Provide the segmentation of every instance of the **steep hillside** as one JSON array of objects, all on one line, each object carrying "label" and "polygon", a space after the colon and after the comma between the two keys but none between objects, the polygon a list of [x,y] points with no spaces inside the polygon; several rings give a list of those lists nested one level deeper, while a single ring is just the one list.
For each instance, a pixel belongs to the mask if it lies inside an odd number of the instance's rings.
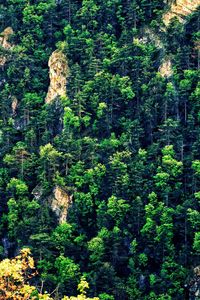
[{"label": "steep hillside", "polygon": [[[63,299],[64,295],[76,296],[78,284],[81,299],[87,299],[84,288],[88,288],[88,299],[97,297],[101,300],[197,300],[200,292],[200,109],[199,71],[200,67],[199,1],[131,0],[59,0],[7,0],[0,3],[0,215],[0,266],[3,280],[0,284],[0,300],[4,297],[14,300],[25,294],[29,299]],[[31,250],[36,268],[33,275],[30,269],[23,269],[23,262],[33,262],[29,255]],[[28,255],[25,260],[20,254],[24,246]]]}]

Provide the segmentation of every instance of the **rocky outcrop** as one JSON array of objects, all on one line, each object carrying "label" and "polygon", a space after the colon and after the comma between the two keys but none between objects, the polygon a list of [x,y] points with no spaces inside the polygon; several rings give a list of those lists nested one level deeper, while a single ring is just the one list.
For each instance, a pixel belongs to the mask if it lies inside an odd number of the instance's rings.
[{"label": "rocky outcrop", "polygon": [[168,26],[173,17],[177,17],[180,22],[182,23],[184,22],[184,18],[186,17],[196,10],[200,4],[200,0],[176,0],[175,3],[172,4],[169,11],[165,13],[163,17],[163,21],[166,26]]},{"label": "rocky outcrop", "polygon": [[15,116],[16,116],[17,112],[18,105],[18,101],[16,97],[13,96],[12,99],[11,107],[12,109],[12,115]]},{"label": "rocky outcrop", "polygon": [[167,59],[165,58],[159,68],[159,71],[162,77],[168,78],[172,76],[173,74],[172,63],[170,59]]},{"label": "rocky outcrop", "polygon": [[73,196],[67,193],[64,189],[59,186],[55,186],[50,196],[48,197],[44,196],[44,191],[43,187],[39,184],[33,189],[32,194],[36,200],[44,199],[48,204],[52,211],[54,212],[58,219],[58,222],[61,224],[67,221],[68,212],[71,205]]},{"label": "rocky outcrop", "polygon": [[[184,23],[186,17],[195,11],[200,5],[200,0],[176,0],[171,6],[169,10],[163,15],[163,22],[165,25],[167,27],[172,19],[176,16],[180,22]],[[163,55],[163,59],[161,64],[159,68],[159,71],[162,77],[169,78],[174,75],[173,74],[172,61],[168,58],[165,55],[166,52],[165,47],[161,40],[157,35],[153,33],[148,29],[144,33],[149,35],[154,42],[157,48],[162,50]],[[165,33],[167,28],[160,28],[163,33]],[[196,48],[199,52],[198,44]]]},{"label": "rocky outcrop", "polygon": [[[0,46],[4,48],[6,50],[8,50],[12,48],[13,47],[10,43],[9,40],[10,36],[14,33],[12,28],[11,27],[7,27],[0,35]],[[0,55],[0,67],[4,66],[4,63],[5,65],[7,59],[6,58],[4,55]]]},{"label": "rocky outcrop", "polygon": [[59,223],[61,224],[65,222],[66,222],[69,208],[72,202],[72,196],[70,195],[60,187],[58,186],[57,185],[54,189],[52,194],[49,198],[49,203],[53,212],[55,213],[58,218]]},{"label": "rocky outcrop", "polygon": [[50,83],[47,95],[45,101],[47,103],[51,103],[56,97],[61,96],[65,96],[66,94],[66,89],[67,79],[69,72],[67,59],[65,55],[59,50],[55,50],[52,54],[49,59],[49,64],[48,62],[49,70]]},{"label": "rocky outcrop", "polygon": [[143,37],[138,41],[141,43],[146,44],[153,41],[153,42],[157,49],[159,49],[160,53],[161,58],[162,56],[161,63],[161,64],[158,70],[160,73],[162,77],[168,78],[172,76],[173,75],[172,64],[171,60],[170,59],[166,57],[166,51],[165,46],[160,37],[156,34],[150,28],[146,27],[144,28],[143,29]]}]

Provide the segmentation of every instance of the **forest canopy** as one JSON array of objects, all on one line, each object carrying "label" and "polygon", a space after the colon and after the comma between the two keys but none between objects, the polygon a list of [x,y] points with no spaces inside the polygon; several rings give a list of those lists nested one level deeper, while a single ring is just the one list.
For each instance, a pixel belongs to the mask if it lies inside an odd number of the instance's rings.
[{"label": "forest canopy", "polygon": [[[49,299],[150,300],[170,300],[197,299],[200,292],[200,91],[199,81],[200,61],[200,27],[199,0],[150,0],[1,0],[0,6],[0,261],[0,299]],[[30,268],[35,273],[30,276]]]}]

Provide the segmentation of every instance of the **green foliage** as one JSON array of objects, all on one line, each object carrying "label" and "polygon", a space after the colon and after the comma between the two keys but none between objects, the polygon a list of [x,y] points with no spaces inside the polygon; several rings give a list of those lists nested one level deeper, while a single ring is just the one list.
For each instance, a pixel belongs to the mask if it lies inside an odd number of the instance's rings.
[{"label": "green foliage", "polygon": [[[33,281],[34,285],[52,294],[52,298],[59,299],[71,293],[66,299],[76,299],[76,287],[82,277],[78,299],[88,299],[84,290],[88,289],[88,297],[98,297],[103,300],[139,299],[182,300],[188,291],[183,289],[187,281],[191,282],[191,267],[199,265],[200,218],[200,157],[199,46],[199,11],[194,12],[183,25],[175,18],[164,30],[162,17],[174,1],[142,0],[101,0],[62,0],[34,1],[11,0],[0,3],[0,32],[10,25],[15,33],[9,37],[10,49],[0,48],[0,58],[5,55],[7,60],[0,73],[0,257],[13,256],[17,250],[27,245],[31,247],[37,265],[38,275]],[[67,56],[69,71],[66,88],[67,96],[57,97],[49,104],[45,103],[49,82],[48,59],[57,48]],[[167,60],[171,61],[170,76],[162,74],[161,65]],[[58,192],[54,187],[60,187],[63,192]]]},{"label": "green foliage", "polygon": [[55,264],[55,268],[57,269],[58,273],[57,282],[62,285],[63,285],[65,289],[69,288],[72,290],[76,287],[80,277],[80,269],[78,265],[74,263],[74,261],[68,257],[60,256],[56,259]]},{"label": "green foliage", "polygon": [[7,190],[9,190],[13,192],[14,195],[16,193],[17,196],[21,196],[27,194],[28,190],[28,186],[22,181],[18,179],[14,178],[12,178],[8,184],[7,186]]},{"label": "green foliage", "polygon": [[196,232],[195,235],[193,246],[194,249],[198,254],[200,250],[200,233],[198,232]]},{"label": "green foliage", "polygon": [[95,263],[96,262],[97,262],[101,261],[102,257],[104,254],[105,250],[104,243],[102,239],[98,237],[93,238],[90,242],[89,240],[88,246],[88,250],[91,252],[90,256],[90,260]]}]

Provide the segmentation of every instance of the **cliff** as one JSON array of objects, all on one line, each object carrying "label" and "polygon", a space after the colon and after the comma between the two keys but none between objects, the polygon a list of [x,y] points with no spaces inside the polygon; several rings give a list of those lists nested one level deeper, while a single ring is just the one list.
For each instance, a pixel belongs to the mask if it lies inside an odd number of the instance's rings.
[{"label": "cliff", "polygon": [[167,26],[168,26],[172,18],[177,17],[182,24],[184,22],[184,18],[186,17],[196,10],[200,4],[200,0],[177,0],[173,5],[172,3],[170,10],[164,14],[163,19],[164,24]]},{"label": "cliff", "polygon": [[[163,16],[163,21],[166,26],[168,26],[171,20],[175,17],[177,17],[180,22],[184,23],[185,18],[196,10],[200,4],[200,0],[176,0],[174,4],[172,4],[168,12],[166,12]],[[170,78],[173,75],[172,64],[171,60],[165,57],[159,69],[159,71],[162,77]]]},{"label": "cliff", "polygon": [[68,213],[68,210],[72,202],[72,196],[67,194],[61,187],[57,186],[56,186],[53,191],[52,195],[49,198],[49,200],[50,206],[52,210],[56,215],[58,218],[60,224],[66,222]]},{"label": "cliff", "polygon": [[49,70],[50,83],[47,95],[45,101],[47,103],[51,103],[56,97],[61,96],[65,96],[66,94],[66,87],[68,74],[69,72],[67,59],[65,55],[59,50],[55,50],[52,54],[49,59],[49,64],[48,62]]},{"label": "cliff", "polygon": [[[11,27],[7,27],[0,35],[0,46],[4,48],[6,50],[8,50],[12,48],[12,46],[9,41],[10,36],[14,33],[12,28]],[[4,63],[5,65],[7,59],[6,58],[4,55],[0,55],[0,66],[4,66]]]},{"label": "cliff", "polygon": [[173,75],[172,64],[171,60],[166,58],[165,58],[159,68],[159,71],[162,77],[164,77],[168,78],[172,76]]},{"label": "cliff", "polygon": [[55,186],[52,192],[49,197],[45,198],[43,194],[44,192],[43,188],[39,185],[38,185],[33,189],[32,194],[36,200],[45,199],[45,201],[47,200],[49,206],[53,212],[54,212],[58,219],[58,222],[61,224],[67,221],[68,212],[69,208],[72,203],[72,198],[73,196],[68,194],[64,189],[59,186]]}]

